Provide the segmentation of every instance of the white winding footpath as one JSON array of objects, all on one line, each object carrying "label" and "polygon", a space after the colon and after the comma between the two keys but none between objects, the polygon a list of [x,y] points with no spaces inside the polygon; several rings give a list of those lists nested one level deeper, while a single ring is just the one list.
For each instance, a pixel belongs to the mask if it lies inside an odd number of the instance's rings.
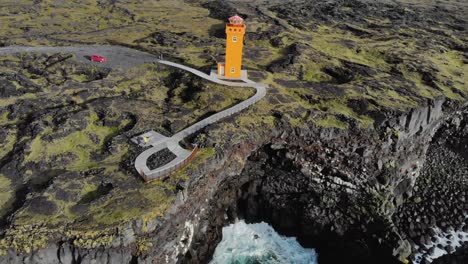
[{"label": "white winding footpath", "polygon": [[[179,68],[194,74],[209,81],[219,84],[235,87],[249,87],[257,89],[255,95],[229,108],[208,117],[190,126],[170,137],[150,143],[153,147],[145,151],[138,156],[135,161],[135,168],[146,181],[151,181],[169,174],[187,164],[196,152],[190,152],[180,147],[179,142],[188,136],[226,117],[230,116],[243,110],[261,100],[266,94],[266,85],[254,82],[246,78],[242,79],[243,82],[234,82],[222,80],[204,73],[195,69],[179,64],[163,60],[157,60],[158,63]],[[147,165],[147,161],[149,157],[166,147],[177,156],[174,160],[163,166],[150,171]]]},{"label": "white winding footpath", "polygon": [[[135,160],[135,168],[142,176],[147,181],[155,180],[176,170],[188,163],[196,152],[196,150],[190,151],[184,149],[178,144],[181,140],[209,125],[243,110],[261,100],[266,94],[267,85],[254,82],[246,78],[240,80],[244,82],[237,82],[222,80],[186,66],[172,62],[163,60],[158,60],[157,56],[144,52],[120,46],[102,45],[97,45],[93,46],[39,47],[10,46],[0,48],[0,55],[5,55],[24,52],[53,53],[63,52],[74,54],[77,60],[83,63],[98,65],[103,67],[118,68],[125,70],[146,63],[157,63],[181,69],[189,72],[209,81],[219,84],[234,87],[248,87],[256,89],[256,94],[240,103],[206,118],[186,128],[169,138],[163,137],[148,143],[153,146],[141,153]],[[148,157],[167,147],[177,157],[167,164],[151,171],[147,165]],[[87,57],[95,53],[98,53],[108,58],[107,63],[99,64],[91,62]]]}]

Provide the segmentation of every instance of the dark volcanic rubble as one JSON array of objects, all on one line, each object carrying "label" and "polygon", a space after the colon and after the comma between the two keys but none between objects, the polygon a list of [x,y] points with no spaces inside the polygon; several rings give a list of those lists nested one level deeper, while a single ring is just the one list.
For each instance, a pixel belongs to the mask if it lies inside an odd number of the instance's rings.
[{"label": "dark volcanic rubble", "polygon": [[468,113],[464,112],[451,118],[438,131],[434,137],[428,150],[425,163],[413,189],[413,197],[407,200],[394,216],[395,223],[409,239],[413,247],[417,245],[418,249],[413,248],[413,253],[429,254],[433,249],[427,247],[431,241],[438,247],[450,253],[454,252],[454,247],[450,245],[441,245],[435,236],[433,229],[437,228],[446,233],[451,230],[468,231],[468,152]]}]

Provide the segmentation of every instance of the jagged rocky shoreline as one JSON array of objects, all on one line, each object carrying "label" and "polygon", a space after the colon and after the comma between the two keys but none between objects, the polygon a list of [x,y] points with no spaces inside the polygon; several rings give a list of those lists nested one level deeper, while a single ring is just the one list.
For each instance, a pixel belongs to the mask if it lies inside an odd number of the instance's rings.
[{"label": "jagged rocky shoreline", "polygon": [[[89,263],[93,261],[119,263],[151,263],[152,259],[158,263],[172,262],[179,258],[178,263],[207,263],[220,239],[222,227],[238,218],[252,222],[265,221],[271,224],[282,234],[296,236],[303,245],[316,248],[319,255],[319,263],[338,263],[348,259],[361,263],[398,263],[398,259],[409,259],[417,253],[428,254],[431,249],[420,250],[431,236],[430,228],[436,226],[445,229],[465,229],[461,212],[466,209],[464,177],[466,173],[466,147],[468,112],[466,107],[441,99],[429,103],[426,107],[412,110],[409,114],[388,118],[374,130],[352,129],[348,131],[319,128],[306,124],[301,128],[291,129],[286,121],[278,116],[279,127],[260,142],[249,142],[226,149],[226,154],[218,157],[199,169],[200,177],[189,183],[179,194],[178,200],[160,225],[155,223],[151,230],[155,230],[155,241],[165,241],[164,247],[146,256],[132,256],[130,245],[135,234],[142,228],[140,223],[133,223],[121,232],[122,241],[111,248],[91,249],[78,248],[68,243],[50,244],[46,249],[20,256],[13,252],[1,259],[0,263]],[[433,263],[450,263],[450,257],[446,256]],[[235,164],[236,158],[246,159],[245,164]],[[456,251],[455,259],[463,258],[463,253]],[[432,203],[436,203],[438,212],[433,212]],[[455,249],[447,248],[448,253],[453,253]]]},{"label": "jagged rocky shoreline", "polygon": [[[219,238],[220,230],[224,224],[239,218],[252,222],[265,221],[272,224],[281,233],[297,237],[304,245],[316,248],[319,254],[319,263],[338,263],[351,259],[357,263],[396,263],[413,259],[419,251],[427,255],[430,249],[425,249],[426,239],[431,239],[430,227],[462,229],[464,220],[462,211],[466,211],[464,177],[467,173],[466,164],[467,108],[441,99],[429,103],[426,107],[412,110],[408,115],[402,115],[384,120],[376,130],[362,131],[358,129],[347,131],[324,129],[305,126],[300,129],[277,128],[270,142],[248,154],[248,159],[240,175],[235,177],[221,173],[216,177],[223,177],[217,190],[196,229],[193,243],[183,263],[204,263],[209,259]],[[430,205],[435,201],[438,205],[436,213]],[[439,176],[439,171],[446,172],[444,178]],[[443,148],[453,156],[446,153],[437,148]],[[448,246],[447,253],[453,253],[452,249]]]},{"label": "jagged rocky shoreline", "polygon": [[[413,188],[413,196],[407,200],[394,216],[395,221],[399,227],[407,236],[413,247],[419,247],[412,252],[421,255],[422,259],[433,256],[436,251],[442,251],[438,254],[455,253],[454,240],[462,239],[467,240],[460,234],[455,236],[448,233],[452,231],[468,232],[467,212],[468,208],[467,176],[468,170],[468,112],[456,112],[438,129],[432,140],[426,156],[425,164]],[[440,230],[450,242],[444,245],[436,235],[434,230]]]}]

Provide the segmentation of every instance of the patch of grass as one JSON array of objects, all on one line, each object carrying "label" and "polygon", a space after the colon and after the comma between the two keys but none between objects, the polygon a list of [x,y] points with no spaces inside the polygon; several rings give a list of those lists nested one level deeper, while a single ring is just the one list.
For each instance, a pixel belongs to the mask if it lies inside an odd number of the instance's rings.
[{"label": "patch of grass", "polygon": [[[368,66],[386,71],[390,70],[390,67],[384,59],[384,52],[386,50],[381,48],[376,45],[369,45],[369,43],[364,43],[364,41],[348,32],[343,31],[336,28],[332,28],[328,26],[320,26],[316,32],[310,33],[313,37],[311,42],[311,46],[333,58],[341,59]],[[347,47],[340,41],[345,40],[355,42],[355,47],[351,48]]]},{"label": "patch of grass", "polygon": [[153,243],[145,238],[141,238],[137,240],[136,245],[136,253],[139,257],[140,256],[147,253],[149,249],[150,249],[153,247]]},{"label": "patch of grass", "polygon": [[[379,90],[368,87],[365,88],[365,98],[373,99],[383,108],[387,108],[394,109],[404,111],[417,106],[419,104],[410,97],[402,95],[396,91],[392,90],[392,87],[386,87],[385,83],[380,85],[385,89],[379,89]],[[434,97],[429,97],[432,98]]]},{"label": "patch of grass", "polygon": [[[262,115],[264,114],[260,112],[261,116],[257,116],[253,113],[257,112],[252,109],[252,112],[248,112],[243,114],[241,113],[236,119],[236,123],[240,128],[245,130],[246,131],[252,131],[256,128],[261,127],[266,130],[268,130],[274,127],[275,123],[274,124],[274,119],[272,116],[268,116]],[[257,108],[262,106],[258,105],[256,109],[259,109]]]},{"label": "patch of grass", "polygon": [[216,154],[216,150],[213,148],[202,148],[198,151],[197,156],[197,160],[199,161],[203,161],[214,156]]},{"label": "patch of grass", "polygon": [[[41,224],[47,226],[49,230],[55,226],[68,228],[59,231],[70,239],[76,239],[76,244],[88,247],[95,247],[104,245],[108,245],[112,242],[112,238],[107,233],[109,227],[122,225],[133,219],[139,218],[152,220],[162,215],[173,200],[172,192],[161,186],[153,186],[141,183],[138,187],[132,190],[125,190],[119,189],[112,191],[112,195],[101,196],[100,202],[93,202],[89,204],[82,204],[83,200],[94,197],[96,187],[100,180],[93,177],[84,178],[80,177],[54,183],[55,189],[48,189],[41,195],[58,207],[53,214],[48,215],[36,214],[30,211],[27,206],[18,212],[15,218],[15,224],[20,227]],[[79,204],[85,207],[84,211],[78,214],[70,209],[74,206]],[[130,177],[127,175],[122,175],[122,172],[113,171],[113,178],[116,179]],[[62,200],[63,195],[64,190],[68,199]],[[49,239],[54,234],[46,234]],[[74,222],[78,219],[81,219],[79,223]],[[73,231],[77,228],[82,231]]]},{"label": "patch of grass", "polygon": [[210,158],[214,157],[215,153],[216,155],[216,150],[213,148],[200,148],[197,153],[193,161],[186,166],[179,170],[172,176],[170,177],[177,179],[183,179],[187,180],[188,178],[187,173],[206,163],[206,161]]},{"label": "patch of grass", "polygon": [[84,82],[88,81],[88,76],[85,74],[75,74],[70,77],[75,81],[80,82]]},{"label": "patch of grass", "polygon": [[413,82],[417,89],[418,93],[422,96],[429,98],[433,98],[441,94],[440,92],[424,84],[422,80],[422,76],[419,73],[410,71],[403,65],[401,65],[401,64],[397,66],[399,71],[401,71],[403,75],[408,81]]},{"label": "patch of grass", "polygon": [[115,190],[112,199],[110,199],[104,204],[97,206],[93,206],[90,210],[90,216],[92,216],[93,221],[88,222],[89,225],[94,226],[110,226],[126,222],[137,218],[154,219],[162,216],[174,200],[174,195],[169,195],[164,187],[151,184],[143,184],[140,189],[127,191],[119,190]]},{"label": "patch of grass", "polygon": [[5,99],[0,100],[0,107],[5,107],[16,103],[21,100],[28,100],[35,99],[37,98],[36,94],[28,93],[22,95],[21,96],[9,97]]},{"label": "patch of grass", "polygon": [[27,227],[31,225],[42,225],[52,229],[56,227],[65,227],[78,219],[86,216],[86,211],[79,213],[72,211],[72,207],[79,204],[87,194],[97,188],[98,183],[97,180],[92,177],[79,177],[75,178],[68,178],[62,181],[54,181],[54,189],[48,188],[42,193],[36,196],[47,200],[49,203],[57,208],[52,212],[44,213],[38,213],[29,206],[25,206],[15,213],[15,224],[20,227]]},{"label": "patch of grass", "polygon": [[[40,160],[49,160],[54,157],[63,158],[68,159],[64,156],[69,152],[72,156],[72,160],[70,164],[66,164],[70,161],[63,160],[63,168],[78,171],[97,166],[98,164],[90,159],[90,154],[93,150],[96,151],[101,148],[105,138],[110,135],[114,134],[120,129],[117,127],[109,127],[96,125],[97,117],[96,113],[93,112],[87,121],[87,127],[83,130],[74,132],[62,138],[55,139],[51,142],[46,142],[41,138],[46,134],[55,133],[49,129],[41,135],[34,138],[30,145],[30,153],[25,156],[25,162],[31,161],[36,162]],[[99,142],[96,145],[90,138],[89,134],[95,135],[99,138]]]},{"label": "patch of grass", "polygon": [[[347,101],[346,97],[341,99],[329,100],[320,100],[320,102],[316,104],[309,104],[309,108],[315,109],[330,114],[340,114],[350,118],[352,118],[359,122],[359,127],[366,128],[372,125],[374,121],[373,119],[365,115],[359,115],[346,105]],[[318,122],[318,124],[325,124],[325,122]],[[327,118],[324,120],[330,121],[334,121]]]},{"label": "patch of grass", "polygon": [[55,230],[52,230],[44,227],[34,226],[29,226],[25,227],[16,227],[8,230],[6,237],[0,239],[0,255],[6,255],[8,251],[12,249],[17,252],[30,254],[34,249],[43,248],[46,246],[48,238],[52,235]]},{"label": "patch of grass", "polygon": [[316,119],[312,121],[319,126],[327,128],[331,128],[346,129],[348,128],[348,124],[337,119],[336,116],[332,115],[326,115],[326,117],[322,119]]},{"label": "patch of grass", "polygon": [[137,208],[118,208],[114,207],[107,205],[109,206],[104,206],[105,211],[100,211],[100,213],[95,215],[93,219],[96,223],[106,225],[110,225],[124,221],[134,218],[138,215],[139,211]]},{"label": "patch of grass", "polygon": [[290,120],[291,121],[289,121],[292,127],[300,127],[304,125],[306,123],[307,119],[307,112],[305,111],[302,113],[301,113],[299,117],[292,117],[289,115],[288,115]]},{"label": "patch of grass", "polygon": [[15,143],[17,139],[16,134],[16,130],[14,129],[9,129],[3,128],[1,129],[5,129],[6,136],[3,140],[1,145],[0,143],[0,158],[2,158],[11,151],[12,151]]},{"label": "patch of grass", "polygon": [[329,82],[333,81],[333,78],[329,75],[323,72],[322,69],[322,65],[315,63],[307,63],[304,67],[304,75],[303,77],[304,81],[321,82]]},{"label": "patch of grass", "polygon": [[9,122],[8,117],[10,114],[10,112],[8,111],[3,112],[0,116],[0,125],[4,125],[8,123]]},{"label": "patch of grass", "polygon": [[167,71],[161,71],[156,65],[152,64],[143,64],[145,65],[138,66],[131,69],[122,77],[118,77],[117,84],[113,91],[120,93],[133,94],[137,94],[143,99],[152,101],[161,106],[164,102],[167,97],[168,88],[163,85],[162,79],[170,73]]},{"label": "patch of grass", "polygon": [[0,174],[0,217],[2,217],[3,218],[6,212],[7,208],[11,205],[14,191],[11,186],[11,180],[10,180],[4,176],[5,175]]},{"label": "patch of grass", "polygon": [[82,187],[81,196],[83,197],[80,199],[80,203],[88,203],[94,200],[100,196],[100,195],[98,192],[98,187],[94,184],[84,184],[86,185]]},{"label": "patch of grass", "polygon": [[[464,63],[462,59],[462,55],[460,52],[451,50],[444,53],[437,53],[433,52],[432,56],[427,57],[433,64],[439,70],[435,73],[439,80],[444,81],[444,83],[438,81],[437,85],[442,88],[444,94],[448,97],[454,99],[461,100],[462,98],[459,94],[455,94],[451,88],[452,87],[458,90],[467,96],[468,92],[468,64]],[[449,88],[448,82],[452,83]]]}]

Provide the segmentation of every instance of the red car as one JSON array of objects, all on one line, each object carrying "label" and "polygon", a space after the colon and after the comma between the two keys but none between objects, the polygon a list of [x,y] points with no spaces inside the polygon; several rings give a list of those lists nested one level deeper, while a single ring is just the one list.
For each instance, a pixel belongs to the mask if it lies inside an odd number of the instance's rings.
[{"label": "red car", "polygon": [[99,54],[93,54],[90,58],[91,61],[103,63],[106,62],[107,59],[103,56]]}]

